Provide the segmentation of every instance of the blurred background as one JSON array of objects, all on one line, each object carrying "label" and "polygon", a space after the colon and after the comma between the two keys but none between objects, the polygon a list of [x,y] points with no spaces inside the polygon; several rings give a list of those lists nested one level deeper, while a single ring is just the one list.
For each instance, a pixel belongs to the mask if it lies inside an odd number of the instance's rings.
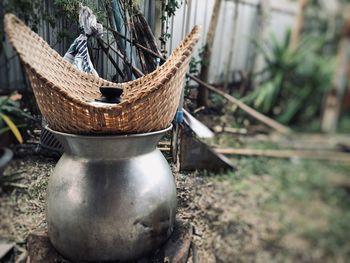
[{"label": "blurred background", "polygon": [[[196,229],[194,237],[200,262],[348,262],[350,255],[350,81],[350,0],[145,0],[82,0],[1,0],[0,5],[0,113],[10,118],[10,122],[1,116],[0,146],[9,146],[15,152],[15,159],[0,179],[0,214],[3,218],[0,228],[0,239],[12,240],[23,247],[28,234],[39,226],[45,226],[44,211],[44,194],[49,174],[57,157],[46,157],[37,151],[36,145],[41,141],[41,118],[28,80],[15,52],[7,41],[3,27],[3,15],[8,12],[14,13],[48,42],[62,57],[79,34],[79,5],[83,4],[91,9],[104,27],[102,42],[92,37],[88,41],[90,57],[97,72],[103,78],[117,82],[123,82],[138,78],[133,67],[147,74],[161,63],[156,57],[168,57],[195,24],[201,26],[201,35],[190,64],[184,87],[184,108],[216,135],[199,141],[203,147],[216,155],[224,154],[234,170],[214,173],[199,164],[198,155],[207,156],[200,149],[197,156],[189,154],[186,161],[193,170],[187,173],[174,168],[178,184],[179,216],[192,222]],[[171,134],[159,146],[175,167],[184,151],[171,144]],[[142,60],[135,42],[150,44],[153,38],[157,45],[156,56]],[[110,10],[120,9],[121,17],[112,24]],[[135,29],[142,19],[149,25],[136,34]],[[135,5],[142,15],[132,20],[136,13],[127,5]],[[45,150],[59,152],[59,146],[50,144]],[[12,262],[21,252],[17,249],[8,260]],[[206,163],[216,162],[206,156]]]}]

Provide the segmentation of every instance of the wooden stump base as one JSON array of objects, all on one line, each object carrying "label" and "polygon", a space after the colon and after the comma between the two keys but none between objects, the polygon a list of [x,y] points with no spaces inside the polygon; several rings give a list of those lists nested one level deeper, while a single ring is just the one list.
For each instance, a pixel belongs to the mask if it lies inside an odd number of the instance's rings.
[{"label": "wooden stump base", "polygon": [[[167,242],[157,251],[150,257],[137,260],[129,263],[186,263],[188,258],[192,239],[193,231],[191,224],[185,221],[177,220],[175,223],[174,231]],[[30,234],[29,235],[27,243],[28,255],[27,263],[71,263],[71,261],[64,259],[53,247],[50,242],[46,231],[38,231]]]}]

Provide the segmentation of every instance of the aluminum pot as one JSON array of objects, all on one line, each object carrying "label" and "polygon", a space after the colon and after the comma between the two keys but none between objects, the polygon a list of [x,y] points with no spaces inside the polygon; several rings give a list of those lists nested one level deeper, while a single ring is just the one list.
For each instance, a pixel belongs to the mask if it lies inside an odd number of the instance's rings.
[{"label": "aluminum pot", "polygon": [[57,164],[49,180],[46,212],[49,237],[52,244],[66,258],[76,261],[107,261],[118,260],[123,261],[136,259],[146,255],[160,247],[170,235],[173,229],[176,210],[176,188],[173,176],[169,166],[161,152],[155,146],[169,128],[164,130],[142,134],[109,136],[84,136],[63,133],[51,130],[63,145],[65,152]]}]

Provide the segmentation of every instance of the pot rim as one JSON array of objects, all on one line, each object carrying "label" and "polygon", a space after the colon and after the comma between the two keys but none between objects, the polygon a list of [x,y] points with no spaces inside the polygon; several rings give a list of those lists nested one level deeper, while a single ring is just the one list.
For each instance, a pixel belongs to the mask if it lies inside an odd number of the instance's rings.
[{"label": "pot rim", "polygon": [[143,133],[125,134],[121,134],[101,135],[86,135],[74,134],[57,131],[52,129],[47,125],[45,125],[45,128],[49,131],[56,135],[65,136],[63,137],[80,138],[94,139],[109,138],[122,138],[139,137],[143,137],[148,136],[161,134],[166,132],[172,129],[173,125],[171,123],[170,126],[164,129],[150,132]]}]

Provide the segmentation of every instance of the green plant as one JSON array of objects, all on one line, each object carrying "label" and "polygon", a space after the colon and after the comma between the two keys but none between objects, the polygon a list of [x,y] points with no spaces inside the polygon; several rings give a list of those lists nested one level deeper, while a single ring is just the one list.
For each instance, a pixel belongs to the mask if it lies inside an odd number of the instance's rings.
[{"label": "green plant", "polygon": [[[203,57],[206,46],[202,46],[198,51],[198,56],[194,57],[192,57],[189,64],[189,68],[188,73],[195,76],[198,75],[200,68],[201,64],[202,66],[205,62]],[[185,77],[185,82],[184,95],[187,100],[188,98],[188,101],[186,101],[187,106],[193,106],[194,108],[193,102],[194,98],[191,98],[191,93],[192,89],[197,88],[196,86],[190,86],[191,80],[188,76],[187,74]]]},{"label": "green plant", "polygon": [[[192,57],[189,64],[189,68],[188,73],[193,75],[197,75],[199,72],[198,65],[202,64],[201,63],[200,59],[196,59],[195,57]],[[189,85],[191,80],[187,75],[185,78],[185,93],[187,94],[189,91],[190,87]]]},{"label": "green plant", "polygon": [[[49,12],[45,6],[45,1],[37,0],[5,0],[0,3],[0,8],[2,8],[5,13],[14,13],[35,31],[38,31],[43,22],[47,22],[52,29],[56,27],[57,23],[61,18],[66,22],[66,27],[70,30],[62,29],[57,31],[57,41],[59,42],[65,39],[68,39],[68,41],[73,41],[73,36],[79,32],[70,32],[73,25],[77,25],[79,10],[79,6],[80,2],[86,5],[89,4],[89,6],[96,7],[96,1],[86,0],[81,1],[75,0],[70,1],[66,0],[53,0],[53,7]],[[0,37],[2,37],[3,33],[0,29]]]},{"label": "green plant", "polygon": [[176,10],[180,8],[180,7],[183,3],[183,1],[179,2],[178,0],[163,0],[161,1],[162,11],[162,15],[160,18],[162,26],[161,35],[159,39],[161,43],[161,49],[164,55],[166,53],[165,48],[167,42],[171,35],[168,31],[169,29],[169,19],[175,15]]},{"label": "green plant", "polygon": [[283,41],[278,41],[274,35],[271,36],[271,43],[265,43],[262,45],[256,43],[257,47],[262,54],[266,64],[266,67],[260,75],[262,79],[260,86],[254,91],[242,100],[252,105],[260,111],[273,117],[282,123],[289,124],[293,122],[304,123],[313,119],[319,115],[323,96],[326,91],[331,87],[331,81],[333,73],[334,63],[333,57],[324,55],[322,51],[326,39],[314,36],[305,36],[294,50],[290,48],[290,31],[288,31]]},{"label": "green plant", "polygon": [[2,7],[5,13],[9,12],[14,13],[23,20],[24,20],[26,24],[30,25],[33,30],[37,31],[40,21],[41,17],[40,18],[40,13],[43,9],[43,1],[37,0],[4,0],[2,4]]},{"label": "green plant", "polygon": [[54,0],[54,3],[58,9],[56,12],[59,14],[65,14],[65,16],[71,19],[76,19],[78,18],[79,10],[79,5],[80,1],[76,0]]},{"label": "green plant", "polygon": [[25,119],[32,119],[32,116],[27,113],[21,109],[19,103],[10,99],[10,96],[6,97],[0,97],[0,135],[11,131],[16,138],[19,143],[23,143],[23,138],[19,129],[21,127],[25,127]]}]

